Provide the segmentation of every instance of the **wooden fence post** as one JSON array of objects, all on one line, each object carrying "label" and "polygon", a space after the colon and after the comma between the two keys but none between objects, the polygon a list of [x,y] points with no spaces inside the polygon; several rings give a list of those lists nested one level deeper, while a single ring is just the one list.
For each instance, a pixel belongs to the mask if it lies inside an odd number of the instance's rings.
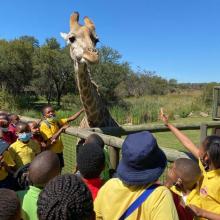
[{"label": "wooden fence post", "polygon": [[207,126],[208,128],[207,124],[201,124],[200,129],[200,145],[201,145],[207,136]]}]

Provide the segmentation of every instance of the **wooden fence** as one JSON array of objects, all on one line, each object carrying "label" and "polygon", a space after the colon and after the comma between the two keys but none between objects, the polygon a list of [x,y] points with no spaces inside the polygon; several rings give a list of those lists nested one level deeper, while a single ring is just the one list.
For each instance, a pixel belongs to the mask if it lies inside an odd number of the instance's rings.
[{"label": "wooden fence", "polygon": [[[147,130],[153,133],[158,132],[166,132],[170,130],[164,125],[137,125],[135,126],[128,126],[112,127],[96,128],[92,128],[84,129],[76,127],[70,127],[66,129],[65,133],[80,138],[86,138],[93,133],[96,133],[101,136],[105,144],[111,147],[115,150],[110,156],[110,160],[113,166],[113,167],[117,166],[118,160],[118,155],[117,157],[118,151],[121,147],[124,139],[115,136],[124,136],[129,134]],[[220,122],[215,121],[211,121],[206,123],[186,124],[174,124],[178,129],[183,130],[200,130],[200,144],[204,140],[207,135],[208,128],[216,129],[220,129]],[[168,148],[162,147],[161,148],[167,156],[168,161],[172,162],[177,159],[183,157],[187,158],[190,157],[190,153]],[[32,121],[37,119],[21,116],[21,119],[25,121]]]}]

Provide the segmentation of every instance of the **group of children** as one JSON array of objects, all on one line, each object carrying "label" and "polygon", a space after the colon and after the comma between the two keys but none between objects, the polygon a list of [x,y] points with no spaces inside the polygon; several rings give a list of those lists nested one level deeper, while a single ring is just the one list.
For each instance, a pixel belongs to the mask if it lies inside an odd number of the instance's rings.
[{"label": "group of children", "polygon": [[[85,140],[81,140],[76,147],[76,171],[72,174],[61,175],[61,170],[64,165],[63,152],[63,145],[59,135],[68,127],[68,122],[76,119],[83,111],[83,109],[67,119],[57,119],[54,110],[51,106],[45,106],[42,111],[44,118],[40,123],[32,122],[21,122],[18,116],[14,114],[8,115],[4,113],[0,113],[0,137],[11,146],[0,157],[0,191],[0,219],[38,219],[42,220],[75,219],[150,219],[184,220],[203,219],[220,220],[220,136],[208,136],[200,147],[195,146],[191,140],[174,126],[168,122],[168,117],[161,111],[160,117],[164,123],[187,149],[193,154],[194,159],[184,158],[177,159],[168,170],[164,185],[157,181],[166,168],[167,160],[164,154],[158,146],[155,138],[148,132],[141,132],[127,136],[122,146],[122,158],[112,179],[108,155],[104,147],[104,143],[100,136],[93,134]],[[29,163],[27,176],[29,187],[21,191],[12,174],[18,170]],[[12,190],[17,191],[16,195]]]}]

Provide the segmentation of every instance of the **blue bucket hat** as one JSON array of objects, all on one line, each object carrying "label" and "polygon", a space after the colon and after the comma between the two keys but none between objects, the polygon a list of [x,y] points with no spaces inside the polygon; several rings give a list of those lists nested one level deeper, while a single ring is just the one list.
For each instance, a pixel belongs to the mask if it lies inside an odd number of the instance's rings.
[{"label": "blue bucket hat", "polygon": [[155,181],[160,177],[163,172],[165,168],[167,163],[167,159],[163,151],[158,147],[157,142],[153,135],[147,131],[139,132],[134,134],[128,135],[122,145],[122,158],[119,163],[117,170],[117,177],[121,179],[125,183],[132,185],[143,185],[148,184]]}]

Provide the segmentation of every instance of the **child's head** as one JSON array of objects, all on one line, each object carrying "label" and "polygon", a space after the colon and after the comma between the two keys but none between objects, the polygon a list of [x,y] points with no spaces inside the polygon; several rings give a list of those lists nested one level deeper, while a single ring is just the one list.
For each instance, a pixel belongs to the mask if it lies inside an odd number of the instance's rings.
[{"label": "child's head", "polygon": [[104,142],[100,136],[96,134],[92,134],[89,136],[88,137],[85,141],[86,145],[88,143],[93,143],[100,146],[102,148],[104,148]]},{"label": "child's head", "polygon": [[93,143],[86,143],[88,144],[84,144],[79,150],[77,158],[77,165],[78,169],[84,178],[89,179],[94,178],[98,178],[104,168],[105,164],[105,157],[103,149],[100,146]]},{"label": "child's head", "polygon": [[16,132],[19,140],[23,142],[27,142],[31,139],[32,135],[30,128],[26,122],[21,122],[21,121],[17,123],[16,128]]},{"label": "child's head", "polygon": [[16,125],[20,120],[19,116],[17,114],[13,113],[9,114],[8,118],[9,116],[9,122],[14,125]]},{"label": "child's head", "polygon": [[51,151],[47,150],[49,151],[44,151],[37,155],[31,163],[29,169],[29,173],[28,178],[29,176],[30,183],[37,187],[44,187],[51,179],[60,174],[60,164],[59,159],[57,155]]},{"label": "child's head", "polygon": [[0,190],[0,219],[3,220],[20,220],[21,218],[21,209],[20,202],[15,192],[11,190],[2,188]]},{"label": "child's head", "polygon": [[8,120],[8,116],[7,112],[1,111],[0,112],[0,119],[4,119]]},{"label": "child's head", "polygon": [[213,135],[206,137],[206,138],[203,142],[202,146],[199,149],[199,156],[201,161],[203,165],[206,170],[210,170],[210,166],[212,166],[211,169],[219,169],[220,167],[220,137],[218,136]]},{"label": "child's head", "polygon": [[42,113],[45,118],[50,118],[55,116],[55,112],[54,108],[50,105],[47,105],[42,108]]},{"label": "child's head", "polygon": [[7,117],[1,117],[0,120],[0,129],[1,129],[3,133],[8,131],[9,122]]},{"label": "child's head", "polygon": [[35,121],[29,121],[28,124],[33,135],[34,134],[39,134],[40,133],[39,124]]},{"label": "child's head", "polygon": [[93,202],[92,197],[90,192],[86,186],[77,176],[69,174],[64,174],[66,175],[58,176],[51,180],[45,187],[40,194],[37,204],[38,207],[37,212],[40,220],[80,220],[95,219],[93,208]]},{"label": "child's head", "polygon": [[190,159],[185,158],[182,158],[175,160],[171,168],[168,170],[166,184],[169,188],[170,187],[173,185],[174,185],[181,190],[185,190],[184,191],[188,190],[192,190],[195,186],[201,175],[201,173],[198,163]]}]

